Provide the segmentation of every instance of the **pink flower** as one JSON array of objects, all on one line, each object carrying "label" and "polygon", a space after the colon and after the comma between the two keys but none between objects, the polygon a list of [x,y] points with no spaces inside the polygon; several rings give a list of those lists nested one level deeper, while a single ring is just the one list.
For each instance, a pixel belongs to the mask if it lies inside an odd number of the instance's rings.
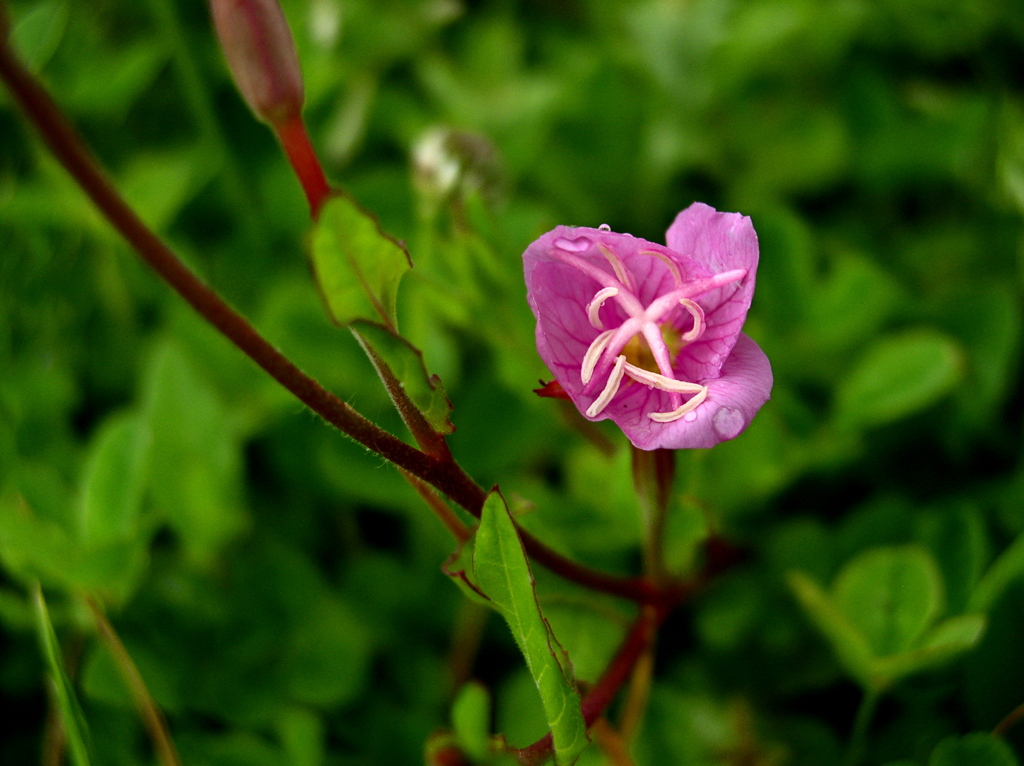
[{"label": "pink flower", "polygon": [[749,218],[735,213],[722,213],[697,202],[679,214],[667,232],[667,247],[605,229],[558,227],[533,242],[523,255],[528,302],[537,320],[536,337],[540,356],[573,402],[589,420],[612,419],[638,449],[708,448],[741,434],[770,395],[773,380],[769,360],[753,340],[740,332],[752,299],[758,255],[757,238]]}]

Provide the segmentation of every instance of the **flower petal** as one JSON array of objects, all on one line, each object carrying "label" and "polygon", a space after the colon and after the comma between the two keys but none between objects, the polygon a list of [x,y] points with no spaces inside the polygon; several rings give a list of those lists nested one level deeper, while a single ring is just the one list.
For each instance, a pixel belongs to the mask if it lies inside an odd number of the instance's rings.
[{"label": "flower petal", "polygon": [[[746,428],[762,405],[769,399],[773,381],[771,366],[765,354],[753,340],[741,332],[732,351],[722,368],[720,378],[706,382],[709,395],[697,409],[678,420],[664,424],[654,423],[644,414],[645,424],[641,418],[629,418],[629,422],[617,422],[635,446],[644,450],[657,449],[710,448],[721,442],[734,438]],[[615,410],[609,409],[607,413],[615,420]]]},{"label": "flower petal", "polygon": [[682,376],[692,380],[715,377],[731,351],[745,320],[753,295],[759,254],[757,237],[749,217],[736,213],[721,213],[702,203],[695,203],[679,214],[667,232],[667,246],[685,258],[693,259],[711,272],[716,274],[736,269],[747,269],[747,275],[741,282],[712,291],[696,299],[705,312],[706,328],[700,339],[686,348],[675,362]]}]

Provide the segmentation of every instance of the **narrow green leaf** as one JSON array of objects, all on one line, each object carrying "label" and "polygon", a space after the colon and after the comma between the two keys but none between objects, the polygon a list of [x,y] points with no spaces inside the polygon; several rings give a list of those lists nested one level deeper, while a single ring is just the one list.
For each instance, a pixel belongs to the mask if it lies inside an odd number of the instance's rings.
[{"label": "narrow green leaf", "polygon": [[37,629],[45,662],[47,666],[66,737],[71,760],[74,766],[89,766],[88,728],[70,681],[64,668],[60,648],[40,585],[37,580],[33,587],[33,597],[37,620]]},{"label": "narrow green leaf", "polygon": [[950,392],[960,379],[963,367],[963,355],[959,345],[947,336],[932,330],[914,330],[881,339],[874,343],[837,388],[835,417],[838,423],[847,428],[863,428],[898,420],[931,405]]},{"label": "narrow green leaf", "polygon": [[1004,741],[986,733],[977,732],[961,737],[950,737],[943,740],[937,745],[928,762],[928,766],[1018,766],[1018,761],[1012,750]]},{"label": "narrow green leaf", "polygon": [[787,580],[798,601],[819,630],[831,644],[839,660],[850,675],[867,688],[874,688],[874,682],[871,673],[872,652],[865,637],[860,633],[817,583],[801,572],[793,571],[787,575]]},{"label": "narrow green leaf", "polygon": [[377,221],[347,195],[337,194],[326,203],[314,228],[312,238],[312,261],[318,284],[332,316],[338,323],[346,325],[356,319],[378,319],[393,330],[397,326],[396,315],[397,290],[402,277],[412,266],[405,249],[382,231]]},{"label": "narrow green leaf", "polygon": [[559,645],[541,611],[528,561],[510,513],[501,495],[493,491],[485,502],[479,527],[475,536],[473,568],[476,581],[506,620],[521,651],[540,694],[547,721],[552,731],[556,760],[559,765],[572,764],[589,743],[569,659]]},{"label": "narrow green leaf", "polygon": [[151,441],[148,431],[135,415],[120,414],[103,425],[93,439],[83,479],[79,509],[79,531],[82,542],[91,546],[132,539],[136,529]]},{"label": "narrow green leaf", "polygon": [[931,556],[921,547],[913,545],[900,547],[885,547],[868,550],[851,560],[839,574],[833,588],[834,603],[866,639],[874,655],[880,657],[896,654],[915,647],[928,628],[942,611],[943,595],[941,576]]},{"label": "narrow green leaf", "polygon": [[490,696],[486,688],[478,682],[471,681],[462,686],[452,706],[452,725],[462,749],[476,761],[482,761],[489,752],[491,707]]},{"label": "narrow green leaf", "polygon": [[[423,361],[422,353],[403,338],[380,324],[364,320],[356,320],[350,324],[350,328],[370,358],[404,420],[417,438],[430,440],[431,435],[452,433],[454,428],[449,419],[452,407],[439,377],[428,373]],[[421,435],[415,421],[419,420],[416,413],[422,416],[429,428],[430,433]],[[411,403],[415,409],[408,412],[407,403]]]},{"label": "narrow green leaf", "polygon": [[987,612],[1002,594],[1007,586],[1024,575],[1024,533],[1021,533],[1011,545],[998,556],[981,578],[969,599],[969,610],[979,612]]}]

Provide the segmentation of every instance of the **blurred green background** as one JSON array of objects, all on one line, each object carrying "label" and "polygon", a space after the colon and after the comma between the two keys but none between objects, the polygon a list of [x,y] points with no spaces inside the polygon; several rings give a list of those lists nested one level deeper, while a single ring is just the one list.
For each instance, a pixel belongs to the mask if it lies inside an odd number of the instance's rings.
[{"label": "blurred green background", "polygon": [[[454,402],[452,450],[479,484],[499,483],[526,526],[574,558],[620,573],[637,571],[639,525],[625,440],[605,422],[587,439],[557,402],[531,393],[542,376],[519,264],[524,246],[555,224],[607,225],[658,242],[676,213],[696,200],[751,216],[762,244],[757,293],[746,328],[773,360],[774,396],[744,435],[711,451],[682,454],[667,552],[679,572],[694,566],[696,542],[711,528],[749,550],[748,558],[668,623],[659,646],[655,685],[635,751],[638,764],[838,764],[868,672],[844,653],[827,605],[834,602],[879,658],[908,658],[944,620],[983,615],[953,659],[915,656],[891,672],[867,738],[866,763],[1014,763],[991,739],[992,760],[957,760],[943,738],[991,728],[1024,700],[1024,547],[1024,479],[1020,348],[1024,267],[1024,6],[1020,0],[541,0],[465,3],[454,0],[284,0],[306,75],[308,125],[328,172],[408,244],[415,266],[401,288],[400,322]],[[26,128],[5,90],[0,92],[0,689],[0,763],[45,763],[54,735],[29,588],[41,579],[99,764],[154,763],[144,728],[78,594],[97,593],[168,720],[184,762],[193,766],[419,763],[430,732],[449,725],[452,696],[470,674],[494,694],[495,726],[520,746],[544,732],[539,702],[503,624],[476,611],[438,569],[454,543],[394,470],[318,421],[208,328],[138,262]],[[250,116],[231,85],[201,0],[13,0],[14,39],[146,220],[286,353],[366,415],[397,433],[401,425],[351,335],[329,323],[308,272],[306,201],[270,133]],[[595,680],[631,616],[623,605],[589,597],[539,574],[543,606],[583,680]],[[886,596],[891,615],[881,628],[857,604]],[[1008,741],[1024,754],[1024,734],[1011,728]]]}]

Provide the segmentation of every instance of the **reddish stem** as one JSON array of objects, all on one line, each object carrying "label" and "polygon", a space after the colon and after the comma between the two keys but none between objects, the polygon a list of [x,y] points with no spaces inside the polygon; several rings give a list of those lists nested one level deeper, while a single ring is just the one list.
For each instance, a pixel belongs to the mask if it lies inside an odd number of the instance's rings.
[{"label": "reddish stem", "polygon": [[311,217],[315,222],[321,209],[331,193],[330,188],[300,113],[297,112],[273,126],[284,151],[304,190],[311,210]]},{"label": "reddish stem", "polygon": [[[249,322],[187,268],[157,235],[151,231],[120,196],[84,143],[39,82],[16,59],[4,37],[0,35],[0,76],[52,152],[112,225],[150,267],[215,328],[308,407],[351,438],[449,496],[454,501],[479,519],[486,494],[450,456],[431,457],[378,427],[302,371],[255,330]],[[614,576],[571,562],[524,531],[520,533],[528,554],[552,572],[588,588],[643,603],[659,599],[663,593],[643,579]],[[310,198],[311,207],[322,202],[329,191],[325,181]],[[3,8],[0,4],[0,31],[4,23]]]}]

